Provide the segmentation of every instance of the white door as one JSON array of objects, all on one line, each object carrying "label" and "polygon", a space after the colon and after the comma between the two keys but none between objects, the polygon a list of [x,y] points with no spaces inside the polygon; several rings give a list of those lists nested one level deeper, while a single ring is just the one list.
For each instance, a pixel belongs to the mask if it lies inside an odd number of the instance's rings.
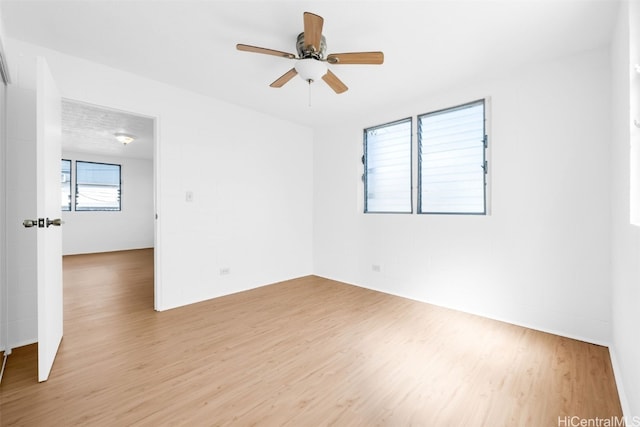
[{"label": "white door", "polygon": [[63,334],[62,244],[62,234],[60,225],[61,203],[60,177],[61,173],[61,98],[48,66],[44,58],[38,57],[37,64],[36,118],[37,127],[36,141],[36,163],[37,215],[38,220],[44,219],[43,228],[39,223],[37,230],[37,292],[38,334],[38,373],[39,381],[46,381],[51,371]]}]

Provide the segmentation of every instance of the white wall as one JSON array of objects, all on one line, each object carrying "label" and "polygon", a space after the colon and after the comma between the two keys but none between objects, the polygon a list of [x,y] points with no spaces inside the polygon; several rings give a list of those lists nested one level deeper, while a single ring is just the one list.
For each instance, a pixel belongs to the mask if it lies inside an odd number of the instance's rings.
[{"label": "white wall", "polygon": [[7,342],[9,349],[35,342],[37,335],[37,277],[33,259],[36,253],[37,228],[23,228],[22,223],[23,219],[35,219],[37,212],[35,167],[24,167],[24,165],[35,164],[36,154],[36,95],[31,81],[31,86],[20,86],[13,84],[7,87],[7,145],[6,156],[7,197],[6,201],[7,237],[7,318],[8,335]]},{"label": "white wall", "polygon": [[[0,82],[0,167],[3,169],[0,172],[0,350],[7,349],[6,345],[8,341],[8,324],[9,320],[8,313],[8,278],[6,269],[7,267],[7,254],[6,205],[6,152],[7,148],[6,109],[6,88],[3,82]],[[5,37],[4,30],[4,23],[0,10],[0,51],[4,60],[4,41]]]},{"label": "white wall", "polygon": [[632,202],[639,203],[638,194],[631,193],[629,188],[638,188],[637,180],[640,175],[640,162],[635,154],[640,150],[640,130],[633,125],[633,118],[640,120],[640,75],[636,74],[632,67],[640,62],[640,5],[635,2],[622,2],[612,45],[612,135],[611,154],[612,256],[612,351],[624,412],[628,417],[640,416],[640,341],[637,336],[640,323],[640,228],[631,224],[632,217],[638,214],[632,210]]},{"label": "white wall", "polygon": [[72,184],[75,184],[75,160],[117,164],[121,165],[121,211],[106,211],[62,212],[62,218],[65,223],[63,227],[63,255],[147,248],[154,247],[154,210],[153,161],[145,159],[122,158],[75,152],[63,151],[62,158],[73,160],[72,173]]},{"label": "white wall", "polygon": [[[2,166],[2,172],[0,172],[0,273],[0,351],[5,349],[5,343],[8,342],[8,330],[7,326],[8,322],[8,289],[7,285],[6,258],[7,249],[6,244],[7,240],[6,231],[6,193],[5,189],[6,155],[6,86],[0,81],[0,166]],[[0,37],[0,44],[2,43]]]},{"label": "white wall", "polygon": [[[6,39],[7,51],[14,78],[33,73],[31,69],[17,69],[20,57],[45,56],[64,98],[142,114],[157,119],[157,191],[156,282],[157,309],[162,310],[312,273],[312,133],[310,129],[131,74],[12,39]],[[194,193],[193,202],[185,202],[186,191]],[[230,274],[221,276],[220,269],[229,269]]]},{"label": "white wall", "polygon": [[[342,126],[331,127],[317,133],[314,154],[315,207],[314,216],[314,267],[316,274],[375,289],[598,343],[608,343],[610,338],[610,288],[609,191],[610,87],[608,50],[603,49],[547,63],[531,65],[516,74],[461,86],[439,94],[424,95],[401,106],[390,106],[376,116],[357,118]],[[491,216],[447,216],[362,213],[362,128],[478,99],[491,96]],[[373,272],[372,264],[380,265],[381,272]]]}]

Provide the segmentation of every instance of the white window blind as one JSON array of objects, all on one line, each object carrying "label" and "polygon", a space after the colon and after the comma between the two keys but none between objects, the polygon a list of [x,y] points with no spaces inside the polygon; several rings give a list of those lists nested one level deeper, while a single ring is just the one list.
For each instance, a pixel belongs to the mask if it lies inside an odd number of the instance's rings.
[{"label": "white window blind", "polygon": [[374,213],[412,213],[411,182],[411,149],[412,119],[408,118],[403,120],[371,128],[365,129],[364,133],[365,195],[365,212]]},{"label": "white window blind", "polygon": [[121,165],[79,161],[76,161],[76,211],[121,211]]},{"label": "white window blind", "polygon": [[486,214],[486,163],[485,155],[486,149],[484,100],[474,102],[456,107],[418,116],[419,174],[419,192],[418,213],[457,214]]}]

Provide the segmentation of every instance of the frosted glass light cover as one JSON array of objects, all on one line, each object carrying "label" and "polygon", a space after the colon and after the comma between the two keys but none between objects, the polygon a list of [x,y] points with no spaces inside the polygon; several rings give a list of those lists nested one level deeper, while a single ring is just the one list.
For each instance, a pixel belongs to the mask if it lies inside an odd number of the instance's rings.
[{"label": "frosted glass light cover", "polygon": [[327,72],[327,68],[326,63],[320,61],[312,58],[307,58],[305,59],[301,59],[297,61],[294,68],[303,80],[308,81],[316,81],[322,78]]}]

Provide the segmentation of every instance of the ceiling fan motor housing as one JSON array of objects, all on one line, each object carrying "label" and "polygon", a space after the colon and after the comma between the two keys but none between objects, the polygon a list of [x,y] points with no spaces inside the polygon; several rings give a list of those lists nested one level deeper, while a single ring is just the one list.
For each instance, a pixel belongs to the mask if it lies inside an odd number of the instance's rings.
[{"label": "ceiling fan motor housing", "polygon": [[305,46],[304,37],[304,31],[298,35],[296,47],[299,58],[311,58],[323,60],[325,56],[327,47],[326,46],[326,41],[325,36],[321,36],[320,47],[317,52],[312,46]]}]

